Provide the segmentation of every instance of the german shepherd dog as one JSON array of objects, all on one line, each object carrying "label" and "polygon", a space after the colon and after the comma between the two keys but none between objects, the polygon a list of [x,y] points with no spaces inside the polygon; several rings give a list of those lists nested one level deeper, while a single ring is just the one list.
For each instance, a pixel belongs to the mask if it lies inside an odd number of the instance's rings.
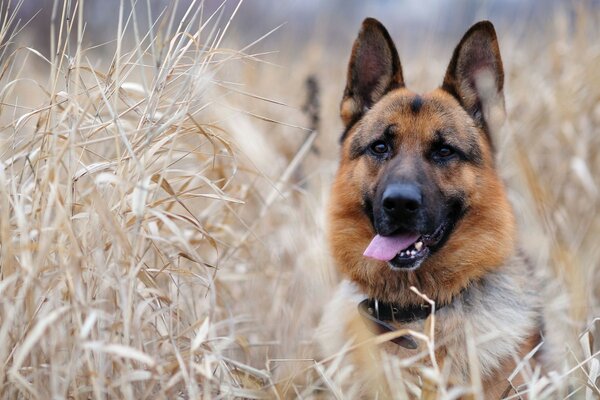
[{"label": "german shepherd dog", "polygon": [[[407,328],[422,333],[429,317],[435,309],[435,360],[452,385],[472,384],[476,369],[485,398],[499,398],[511,386],[507,379],[521,358],[538,346],[544,334],[544,313],[536,271],[526,260],[518,245],[514,216],[502,182],[495,167],[492,133],[502,125],[505,113],[503,89],[504,75],[497,37],[492,23],[483,20],[468,30],[454,51],[440,87],[426,94],[417,94],[406,88],[398,52],[386,29],[376,19],[368,18],[363,23],[352,50],[341,107],[341,116],[345,129],[341,139],[341,160],[333,185],[329,209],[329,244],[335,262],[345,279],[323,317],[320,332],[325,335],[352,336],[354,318],[377,333]],[[385,343],[386,349],[404,356],[416,356],[426,346],[409,334]],[[475,347],[475,367],[469,360],[471,337]],[[414,288],[435,302],[433,306],[410,288]],[[537,360],[544,353],[536,349]]]}]

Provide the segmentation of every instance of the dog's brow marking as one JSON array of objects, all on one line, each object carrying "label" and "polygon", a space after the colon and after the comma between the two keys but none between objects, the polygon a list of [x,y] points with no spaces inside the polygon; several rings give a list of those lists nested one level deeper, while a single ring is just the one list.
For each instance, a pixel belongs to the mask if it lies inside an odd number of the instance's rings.
[{"label": "dog's brow marking", "polygon": [[421,108],[423,104],[423,99],[421,96],[417,95],[412,99],[412,100],[410,104],[411,109],[413,113],[418,113]]},{"label": "dog's brow marking", "polygon": [[435,133],[433,143],[442,144],[447,143],[456,147],[455,148],[461,152],[465,160],[476,165],[481,165],[483,162],[483,158],[480,147],[476,138],[469,136],[460,138],[460,145],[456,140],[452,138],[453,134],[450,132],[445,132],[438,130]]}]

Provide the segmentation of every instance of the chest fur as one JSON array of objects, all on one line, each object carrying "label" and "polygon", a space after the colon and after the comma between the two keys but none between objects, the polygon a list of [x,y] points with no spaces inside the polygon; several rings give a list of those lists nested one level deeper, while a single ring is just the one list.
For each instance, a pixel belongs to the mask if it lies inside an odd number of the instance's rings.
[{"label": "chest fur", "polygon": [[[537,288],[533,286],[526,267],[512,265],[490,274],[467,288],[450,304],[435,313],[435,336],[436,358],[450,374],[449,379],[456,382],[467,382],[474,368],[469,358],[473,357],[478,361],[476,367],[483,381],[491,379],[505,368],[506,362],[522,355],[523,344],[538,331],[540,323],[540,302]],[[338,328],[349,325],[350,321],[361,319],[356,310],[357,304],[365,297],[353,283],[344,280],[340,285],[334,297],[327,308],[319,329],[320,340],[326,349],[341,345],[350,339],[349,330]],[[419,341],[419,348],[415,350],[408,350],[389,342],[384,345],[386,351],[407,358],[426,350],[425,344]],[[410,329],[422,333],[425,328],[425,321],[417,321],[409,324],[395,325],[399,329]],[[346,323],[340,324],[340,316],[344,316]],[[332,336],[338,336],[337,340]]]}]

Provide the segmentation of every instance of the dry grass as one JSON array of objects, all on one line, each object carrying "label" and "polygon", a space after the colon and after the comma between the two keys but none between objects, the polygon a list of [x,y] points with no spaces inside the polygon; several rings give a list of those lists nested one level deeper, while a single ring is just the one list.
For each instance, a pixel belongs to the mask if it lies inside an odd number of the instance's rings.
[{"label": "dry grass", "polygon": [[[167,10],[146,33],[139,30],[139,14],[114,10],[119,22],[110,59],[101,59],[97,48],[83,48],[84,26],[80,2],[54,2],[50,57],[26,45],[13,14],[20,5],[2,1],[0,31],[0,321],[0,392],[3,398],[165,398],[354,396],[357,392],[342,353],[322,360],[313,336],[322,308],[336,283],[324,243],[324,206],[335,161],[339,126],[337,111],[345,62],[330,63],[327,51],[313,44],[295,44],[296,61],[280,69],[269,65],[250,41],[231,51],[223,42],[238,8],[221,8],[209,15],[201,1],[188,9],[184,20],[175,20]],[[535,262],[550,269],[568,288],[570,324],[582,334],[580,343],[565,356],[575,368],[546,380],[532,371],[527,389],[533,399],[555,396],[561,383],[569,383],[568,394],[592,399],[600,394],[598,352],[600,304],[600,218],[596,217],[600,203],[600,55],[598,10],[576,9],[575,24],[564,13],[556,13],[546,31],[524,42],[501,32],[504,59],[507,65],[509,121],[499,141],[500,163],[522,226],[522,242]],[[318,135],[300,109],[305,97],[304,78],[315,71],[321,84],[321,123]],[[445,66],[425,53],[404,63],[407,71],[421,71],[414,83],[423,89],[437,84]],[[443,370],[422,366],[437,388],[431,396],[453,397],[460,392],[445,389]],[[407,366],[392,358],[383,368],[389,384],[398,385],[398,372]]]}]

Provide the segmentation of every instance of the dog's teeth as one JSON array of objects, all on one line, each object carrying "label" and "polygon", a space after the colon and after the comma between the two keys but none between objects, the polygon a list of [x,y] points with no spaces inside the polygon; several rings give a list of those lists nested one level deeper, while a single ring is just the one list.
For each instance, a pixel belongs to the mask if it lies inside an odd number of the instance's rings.
[{"label": "dog's teeth", "polygon": [[422,249],[423,245],[424,244],[420,241],[414,244],[415,249],[418,251],[420,251]]},{"label": "dog's teeth", "polygon": [[405,254],[404,250],[403,252],[402,250],[399,254],[401,255],[399,256],[404,256]]},{"label": "dog's teeth", "polygon": [[412,250],[411,252],[411,256],[415,256],[417,252],[416,250]]}]

